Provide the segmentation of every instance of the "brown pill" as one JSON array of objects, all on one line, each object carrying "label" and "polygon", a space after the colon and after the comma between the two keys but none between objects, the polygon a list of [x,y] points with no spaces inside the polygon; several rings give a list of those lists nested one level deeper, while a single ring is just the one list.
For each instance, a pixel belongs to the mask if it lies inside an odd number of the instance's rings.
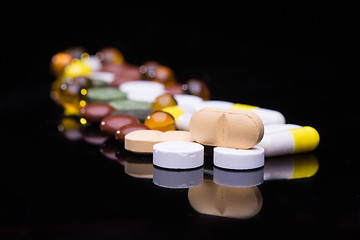
[{"label": "brown pill", "polygon": [[126,125],[133,123],[137,123],[140,121],[135,118],[129,115],[123,114],[117,114],[115,115],[111,115],[106,117],[102,120],[100,124],[100,128],[101,130],[110,134],[115,134],[117,130]]},{"label": "brown pill", "polygon": [[126,134],[127,134],[134,131],[139,130],[150,130],[150,128],[141,123],[137,122],[135,122],[126,125],[118,129],[115,134],[115,138],[120,142],[123,142]]},{"label": "brown pill", "polygon": [[189,130],[195,141],[205,145],[224,147],[233,148],[248,149],[254,146],[260,142],[264,133],[264,127],[261,119],[254,113],[247,111],[230,110],[210,108],[205,108],[194,113],[190,121]]},{"label": "brown pill", "polygon": [[93,122],[99,122],[104,118],[108,116],[114,111],[115,111],[115,108],[114,108],[108,104],[104,103],[90,103],[80,110],[81,117],[83,117],[87,119],[88,121]]}]

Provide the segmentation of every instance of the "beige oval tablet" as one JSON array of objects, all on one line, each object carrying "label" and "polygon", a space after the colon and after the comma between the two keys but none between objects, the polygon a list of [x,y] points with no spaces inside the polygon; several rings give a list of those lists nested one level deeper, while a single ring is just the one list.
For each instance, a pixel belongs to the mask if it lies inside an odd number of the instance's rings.
[{"label": "beige oval tablet", "polygon": [[136,130],[125,135],[124,147],[128,150],[133,152],[142,153],[153,153],[153,146],[157,143],[168,141],[186,141],[193,142],[194,140],[189,131],[171,131],[163,132],[155,130]]},{"label": "beige oval tablet", "polygon": [[194,113],[190,121],[189,129],[196,142],[206,145],[233,148],[248,149],[254,146],[260,142],[264,133],[264,128],[262,120],[255,114],[249,111],[229,110],[222,109],[206,108],[207,109],[202,109]]}]

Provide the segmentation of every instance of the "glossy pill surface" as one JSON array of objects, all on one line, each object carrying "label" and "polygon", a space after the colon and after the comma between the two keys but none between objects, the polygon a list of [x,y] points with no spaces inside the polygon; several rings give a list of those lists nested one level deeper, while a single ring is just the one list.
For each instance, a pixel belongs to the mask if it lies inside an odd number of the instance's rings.
[{"label": "glossy pill surface", "polygon": [[144,122],[145,125],[154,130],[158,130],[163,132],[175,130],[175,123],[174,119],[169,113],[161,111],[155,111],[147,116]]},{"label": "glossy pill surface", "polygon": [[113,112],[115,111],[115,108],[106,103],[90,103],[80,110],[80,115],[86,119],[91,122],[99,122],[104,118],[108,116]]},{"label": "glossy pill surface", "polygon": [[143,124],[138,122],[134,122],[123,126],[117,130],[115,134],[115,138],[120,142],[123,142],[125,137],[127,134],[137,130],[150,130],[150,128],[149,128]]},{"label": "glossy pill surface", "polygon": [[206,145],[223,147],[247,149],[253,147],[261,141],[264,133],[264,127],[262,121],[256,114],[246,111],[242,111],[209,108],[196,111],[191,118],[189,126],[189,130],[196,142]]},{"label": "glossy pill surface", "polygon": [[124,126],[128,124],[133,123],[139,122],[137,119],[129,115],[125,114],[118,114],[114,115],[111,115],[103,119],[100,124],[100,128],[101,130],[110,134],[115,134],[117,130]]}]

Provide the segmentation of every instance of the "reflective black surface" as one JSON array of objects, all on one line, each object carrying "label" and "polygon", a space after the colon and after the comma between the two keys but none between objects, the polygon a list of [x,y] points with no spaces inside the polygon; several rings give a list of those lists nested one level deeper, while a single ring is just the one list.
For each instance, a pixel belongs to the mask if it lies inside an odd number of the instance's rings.
[{"label": "reflective black surface", "polygon": [[[89,38],[92,29],[89,25],[78,31],[72,28],[70,39],[56,34],[62,23],[55,20],[55,29],[50,28],[48,35],[42,34],[47,28],[41,17],[26,18],[30,15],[12,15],[8,17],[6,60],[6,69],[11,75],[2,81],[0,108],[1,119],[2,153],[0,171],[0,237],[4,239],[71,239],[166,238],[216,238],[250,233],[256,236],[277,236],[306,238],[357,239],[360,226],[360,209],[358,138],[359,117],[356,82],[353,74],[358,63],[352,32],[348,29],[352,21],[351,14],[338,23],[329,13],[320,11],[321,6],[303,8],[270,6],[273,14],[266,10],[270,7],[266,5],[252,8],[239,20],[234,13],[219,22],[207,15],[210,22],[192,12],[186,22],[176,23],[173,18],[164,22],[159,13],[149,20],[144,31],[135,30],[149,14],[143,9],[144,19],[126,25],[126,19],[139,11],[123,11],[122,20],[125,25],[121,34],[113,31],[112,24],[99,31],[99,35]],[[138,65],[148,60],[157,60],[173,68],[181,83],[192,77],[201,78],[209,84],[213,99],[245,103],[281,111],[289,123],[312,126],[318,130],[321,138],[319,147],[309,155],[301,156],[307,161],[319,164],[314,176],[295,179],[283,179],[288,175],[271,174],[270,169],[290,169],[294,159],[267,159],[263,171],[266,180],[257,182],[253,188],[259,204],[246,214],[229,217],[228,213],[245,212],[247,200],[243,205],[230,205],[216,194],[225,194],[231,203],[232,196],[255,196],[248,193],[228,192],[227,187],[215,183],[215,177],[221,175],[241,179],[241,172],[223,173],[212,166],[211,160],[207,159],[204,167],[194,172],[163,172],[158,168],[155,173],[174,174],[179,181],[188,174],[195,179],[202,175],[202,185],[213,190],[200,206],[208,206],[207,211],[198,209],[199,203],[190,200],[188,188],[174,188],[179,183],[154,184],[151,175],[154,169],[148,159],[137,159],[127,153],[111,139],[101,144],[82,139],[83,133],[73,133],[72,140],[58,129],[63,112],[49,97],[51,82],[55,80],[49,71],[49,61],[53,53],[74,45],[83,45],[92,53],[106,45],[113,45],[120,48],[129,62]],[[248,24],[240,35],[234,34],[245,24],[244,20],[252,16],[261,16],[260,20]],[[232,181],[221,179],[220,183],[229,185]],[[164,30],[155,35],[152,27]],[[19,60],[19,56],[24,56],[27,61]],[[270,176],[280,178],[272,181]],[[174,18],[184,16],[178,13]]]}]

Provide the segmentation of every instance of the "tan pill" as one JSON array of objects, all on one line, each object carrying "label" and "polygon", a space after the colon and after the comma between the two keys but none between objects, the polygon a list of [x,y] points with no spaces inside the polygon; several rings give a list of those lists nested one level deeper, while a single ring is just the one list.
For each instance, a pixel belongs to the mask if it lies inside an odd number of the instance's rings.
[{"label": "tan pill", "polygon": [[126,150],[138,153],[153,153],[153,146],[157,143],[168,141],[184,141],[193,142],[194,140],[189,131],[171,131],[163,132],[155,130],[138,130],[131,132],[126,135],[125,136],[124,146]]},{"label": "tan pill", "polygon": [[260,142],[264,133],[264,128],[262,120],[255,114],[248,111],[230,110],[210,108],[202,109],[194,113],[190,121],[189,130],[195,141],[205,145],[224,147],[233,148],[248,149],[254,146]]}]

